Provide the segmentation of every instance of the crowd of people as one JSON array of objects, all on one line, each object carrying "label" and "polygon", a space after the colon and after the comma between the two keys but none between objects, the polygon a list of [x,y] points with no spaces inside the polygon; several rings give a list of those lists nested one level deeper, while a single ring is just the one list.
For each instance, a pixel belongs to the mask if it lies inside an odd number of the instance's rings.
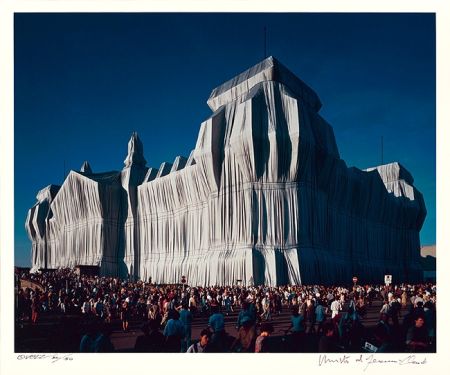
[{"label": "crowd of people", "polygon": [[[433,351],[435,347],[436,327],[436,286],[432,284],[383,286],[377,285],[355,285],[351,287],[335,286],[303,285],[271,287],[263,286],[234,286],[196,287],[184,285],[157,285],[140,281],[122,280],[118,278],[80,275],[69,269],[51,271],[31,274],[26,271],[17,271],[17,280],[27,280],[40,287],[30,288],[18,288],[16,304],[18,321],[38,324],[43,314],[58,314],[78,317],[84,328],[79,347],[80,352],[110,352],[115,350],[110,338],[111,331],[120,321],[120,330],[126,332],[130,330],[130,322],[141,324],[143,335],[137,337],[134,348],[135,352],[186,352],[190,353],[211,352],[346,352],[375,351],[379,352],[420,351]],[[378,323],[369,332],[364,323],[368,306],[382,301]],[[274,335],[279,316],[286,310],[290,312],[290,325],[282,334]],[[237,315],[234,333],[225,330],[225,317]],[[198,337],[192,337],[192,324],[193,320],[205,323]]]}]

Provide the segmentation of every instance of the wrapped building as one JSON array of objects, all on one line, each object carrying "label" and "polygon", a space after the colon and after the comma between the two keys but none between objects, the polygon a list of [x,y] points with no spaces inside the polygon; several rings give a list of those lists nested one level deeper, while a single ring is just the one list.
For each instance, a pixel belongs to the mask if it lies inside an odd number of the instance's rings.
[{"label": "wrapped building", "polygon": [[159,283],[178,283],[184,274],[189,285],[231,285],[237,283],[275,285],[309,283],[348,283],[355,274],[364,282],[382,282],[385,274],[392,274],[394,281],[417,281],[421,277],[419,232],[427,215],[422,195],[414,186],[411,174],[398,162],[364,170],[349,168],[340,157],[332,127],[318,114],[322,104],[316,93],[274,58],[270,57],[213,90],[207,102],[213,114],[201,124],[196,145],[188,158],[178,156],[173,163],[164,163],[158,168],[147,167],[141,142],[135,132],[130,139],[123,170],[105,173],[94,173],[88,163],[84,163],[80,171],[71,171],[61,186],[50,185],[38,193],[37,202],[28,212],[26,227],[32,243],[32,265],[33,269],[81,266],[98,266],[101,274],[135,277]]}]

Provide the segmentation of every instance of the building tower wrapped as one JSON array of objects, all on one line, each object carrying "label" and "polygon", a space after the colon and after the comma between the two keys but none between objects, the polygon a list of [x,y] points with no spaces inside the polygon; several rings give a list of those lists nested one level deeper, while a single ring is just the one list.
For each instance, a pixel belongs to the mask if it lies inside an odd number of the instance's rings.
[{"label": "building tower wrapped", "polygon": [[321,103],[316,93],[274,58],[270,57],[212,91],[208,104],[214,113],[201,125],[196,145],[188,158],[178,156],[173,163],[164,163],[158,168],[147,167],[142,144],[135,132],[130,139],[124,168],[121,172],[94,173],[87,162],[79,171],[71,171],[61,187],[51,185],[37,193],[38,202],[27,213],[26,228],[32,242],[32,265],[33,269],[97,265],[103,275],[133,276],[158,283],[178,283],[184,274],[189,285],[231,285],[236,283],[273,285],[311,283],[348,283],[355,274],[364,282],[382,282],[384,274],[392,274],[395,281],[416,281],[421,277],[419,232],[427,215],[422,195],[414,186],[411,174],[398,162],[364,170],[349,168],[340,157],[332,128],[319,114]]}]

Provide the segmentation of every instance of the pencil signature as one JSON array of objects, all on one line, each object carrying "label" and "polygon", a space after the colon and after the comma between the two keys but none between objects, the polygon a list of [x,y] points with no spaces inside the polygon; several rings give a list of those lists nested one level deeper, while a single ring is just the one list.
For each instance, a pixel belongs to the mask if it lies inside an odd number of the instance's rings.
[{"label": "pencil signature", "polygon": [[73,359],[72,354],[21,354],[17,356],[17,360],[46,360],[51,362],[49,363],[55,363],[59,361],[72,361]]},{"label": "pencil signature", "polygon": [[320,354],[318,364],[320,368],[320,366],[331,365],[349,365],[353,364],[362,365],[365,372],[369,366],[388,364],[396,364],[400,366],[405,365],[425,365],[427,361],[426,357],[421,358],[417,358],[416,355],[409,355],[405,357],[390,359],[380,357],[373,354],[369,355],[362,355],[356,356],[348,355],[332,356],[324,354]]}]

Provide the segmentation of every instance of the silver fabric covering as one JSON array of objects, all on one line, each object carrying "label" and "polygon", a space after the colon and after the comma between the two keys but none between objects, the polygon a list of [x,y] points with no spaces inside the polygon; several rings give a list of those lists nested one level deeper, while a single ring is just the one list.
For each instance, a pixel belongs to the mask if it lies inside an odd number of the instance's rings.
[{"label": "silver fabric covering", "polygon": [[122,172],[94,173],[86,162],[80,172],[71,171],[61,187],[51,185],[38,193],[38,201],[28,212],[26,227],[32,243],[32,269],[88,265],[98,265],[102,274],[138,277],[158,283],[179,283],[183,274],[190,285],[232,285],[241,280],[243,284],[349,283],[354,275],[367,282],[382,282],[384,274],[392,274],[396,281],[420,279],[420,244],[419,235],[426,213],[422,194],[414,187],[412,175],[397,162],[365,170],[348,167],[340,158],[332,127],[318,114],[321,104],[317,94],[271,56],[213,91],[207,103],[215,113],[201,124],[195,148],[187,158],[177,157],[173,163],[164,163],[158,168],[147,168],[142,144],[135,132],[131,138]]}]

